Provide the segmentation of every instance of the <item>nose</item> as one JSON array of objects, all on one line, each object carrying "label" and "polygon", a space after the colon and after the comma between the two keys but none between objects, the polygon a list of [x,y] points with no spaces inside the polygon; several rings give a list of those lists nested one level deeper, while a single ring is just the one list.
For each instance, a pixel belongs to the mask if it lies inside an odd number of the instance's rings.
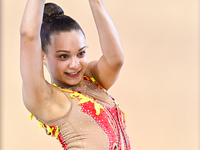
[{"label": "nose", "polygon": [[77,68],[79,66],[80,62],[78,58],[76,57],[72,57],[71,61],[69,65],[69,68]]}]

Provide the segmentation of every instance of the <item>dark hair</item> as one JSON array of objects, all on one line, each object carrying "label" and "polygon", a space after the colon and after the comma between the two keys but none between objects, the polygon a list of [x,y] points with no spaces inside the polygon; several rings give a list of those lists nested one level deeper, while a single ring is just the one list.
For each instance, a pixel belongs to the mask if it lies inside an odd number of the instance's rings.
[{"label": "dark hair", "polygon": [[82,29],[78,23],[73,19],[70,17],[66,15],[64,15],[64,12],[61,7],[53,3],[46,3],[44,8],[43,21],[41,28],[40,36],[41,38],[42,48],[43,52],[47,53],[47,48],[46,50],[47,45],[51,44],[51,40],[50,36],[54,34],[58,34],[61,32],[69,32],[73,30],[80,30],[83,34],[84,36],[84,33]]}]

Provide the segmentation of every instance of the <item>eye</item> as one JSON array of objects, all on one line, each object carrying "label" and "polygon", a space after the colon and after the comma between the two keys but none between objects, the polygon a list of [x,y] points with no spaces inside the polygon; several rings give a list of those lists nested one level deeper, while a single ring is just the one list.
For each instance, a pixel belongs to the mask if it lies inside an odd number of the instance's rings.
[{"label": "eye", "polygon": [[62,55],[60,55],[59,58],[64,59],[68,58],[68,55],[64,54]]},{"label": "eye", "polygon": [[77,55],[80,56],[84,56],[86,52],[87,51],[82,51]]}]

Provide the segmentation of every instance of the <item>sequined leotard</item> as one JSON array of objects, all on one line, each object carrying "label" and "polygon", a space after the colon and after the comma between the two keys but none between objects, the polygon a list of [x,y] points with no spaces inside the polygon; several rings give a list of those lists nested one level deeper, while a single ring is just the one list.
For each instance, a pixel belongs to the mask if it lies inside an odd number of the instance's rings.
[{"label": "sequined leotard", "polygon": [[92,149],[101,150],[130,150],[130,143],[126,132],[125,125],[125,118],[124,114],[120,108],[118,103],[106,92],[106,90],[99,86],[94,79],[90,79],[84,76],[84,86],[80,89],[75,90],[65,89],[60,88],[71,100],[71,110],[67,114],[62,117],[52,121],[48,122],[43,121],[36,117],[42,127],[46,129],[47,134],[54,136],[59,140],[65,150],[94,150]]}]

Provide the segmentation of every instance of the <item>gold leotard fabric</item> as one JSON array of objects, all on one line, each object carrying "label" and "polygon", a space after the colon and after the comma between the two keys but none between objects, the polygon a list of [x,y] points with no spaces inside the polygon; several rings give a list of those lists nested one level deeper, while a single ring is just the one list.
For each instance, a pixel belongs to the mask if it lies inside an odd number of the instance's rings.
[{"label": "gold leotard fabric", "polygon": [[52,121],[46,122],[36,117],[42,126],[45,130],[46,128],[47,134],[54,136],[59,140],[65,150],[130,150],[130,145],[129,140],[126,132],[125,119],[124,114],[119,107],[119,104],[101,87],[95,81],[88,78],[84,76],[84,86],[79,87],[75,90],[68,89],[64,89],[60,88],[66,95],[70,100],[71,104],[71,108],[69,112],[64,116],[59,118]]}]

